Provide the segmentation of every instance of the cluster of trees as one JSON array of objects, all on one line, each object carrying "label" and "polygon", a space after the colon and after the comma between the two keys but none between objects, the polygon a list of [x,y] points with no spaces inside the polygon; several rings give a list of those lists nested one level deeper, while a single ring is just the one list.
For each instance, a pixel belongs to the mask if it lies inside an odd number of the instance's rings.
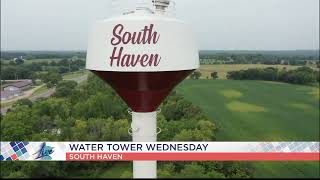
[{"label": "cluster of trees", "polygon": [[57,85],[58,83],[58,82],[62,81],[63,78],[62,75],[54,71],[51,71],[47,72],[41,72],[33,73],[31,78],[32,78],[34,84],[36,83],[34,82],[36,79],[40,79],[43,83],[45,83],[48,88],[51,88]]},{"label": "cluster of trees", "polygon": [[198,162],[186,163],[178,162],[164,163],[160,163],[160,167],[158,171],[158,175],[162,178],[219,178],[251,178],[254,171],[254,169],[250,163],[246,162],[223,162],[205,161],[203,162]]},{"label": "cluster of trees", "polygon": [[211,78],[214,79],[218,79],[219,78],[218,73],[219,72],[212,72],[211,74]]},{"label": "cluster of trees", "polygon": [[239,51],[232,52],[225,51],[227,52],[221,52],[201,51],[200,54],[201,64],[265,64],[272,65],[276,64],[295,65],[306,65],[310,63],[317,63],[319,66],[319,51],[294,52],[296,51],[284,52],[257,52],[243,51],[245,52]]},{"label": "cluster of trees", "polygon": [[[200,79],[200,78],[202,75],[202,73],[198,71],[194,71],[189,77],[190,77],[190,79],[196,80]],[[213,72],[210,74],[210,78],[213,79],[218,79],[219,78],[218,73],[219,72]],[[209,79],[208,75],[206,78]]]},{"label": "cluster of trees", "polygon": [[190,79],[196,80],[200,79],[200,78],[202,75],[202,73],[198,71],[194,71],[192,74],[191,72]]},{"label": "cluster of trees", "polygon": [[[1,141],[15,141],[19,140],[30,141],[131,141],[131,137],[128,133],[131,118],[127,111],[127,107],[115,92],[100,79],[92,75],[90,75],[86,83],[79,85],[75,82],[71,81],[60,81],[57,85],[55,94],[50,99],[43,99],[33,102],[26,100],[21,100],[15,104],[7,114],[1,118]],[[160,141],[212,141],[216,139],[215,133],[219,130],[214,123],[206,117],[202,110],[175,92],[173,92],[165,101],[161,106],[162,110],[158,117],[158,125],[162,130],[158,137]],[[101,163],[91,162],[5,162],[1,162],[1,177],[71,177],[80,172],[85,172],[82,176],[89,177],[101,177],[101,172],[104,172],[113,166],[116,162],[105,162]],[[183,178],[198,177],[252,177],[252,167],[248,164],[232,162],[200,162],[196,163],[186,162],[160,162],[158,173],[160,177],[179,177]],[[132,177],[131,173],[125,172],[121,177]]]},{"label": "cluster of trees", "polygon": [[261,69],[257,69],[259,68],[244,70],[228,72],[227,77],[228,79],[239,80],[262,80],[273,81],[277,81],[295,84],[305,84],[305,85],[314,83],[319,82],[319,71],[316,71],[308,67],[301,67],[297,69],[293,70],[288,70],[284,69],[280,70],[276,68],[268,67],[270,68]]},{"label": "cluster of trees", "polygon": [[28,63],[16,63],[12,60],[10,64],[4,64],[2,60],[1,63],[1,79],[4,80],[26,79],[32,79],[37,78],[36,74],[40,72],[45,72],[49,71],[58,73],[60,74],[77,71],[84,68],[85,66],[85,61],[80,59],[74,60],[66,59],[62,59],[62,60],[55,62],[57,61],[43,61]]}]

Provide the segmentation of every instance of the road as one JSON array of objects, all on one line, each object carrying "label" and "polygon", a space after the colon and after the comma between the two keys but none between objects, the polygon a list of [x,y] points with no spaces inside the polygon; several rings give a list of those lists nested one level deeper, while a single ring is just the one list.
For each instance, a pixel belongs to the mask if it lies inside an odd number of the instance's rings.
[{"label": "road", "polygon": [[[55,92],[55,88],[50,88],[52,89],[48,89],[47,91],[40,94],[39,94],[29,97],[30,100],[34,102],[35,101],[41,98],[47,98],[51,96]],[[65,79],[63,80],[68,80],[77,81],[75,82],[80,83],[87,80],[88,76],[87,74],[79,77],[77,77],[70,79]],[[7,107],[1,108],[1,114],[4,115],[5,115],[8,110],[11,106],[9,106]]]}]

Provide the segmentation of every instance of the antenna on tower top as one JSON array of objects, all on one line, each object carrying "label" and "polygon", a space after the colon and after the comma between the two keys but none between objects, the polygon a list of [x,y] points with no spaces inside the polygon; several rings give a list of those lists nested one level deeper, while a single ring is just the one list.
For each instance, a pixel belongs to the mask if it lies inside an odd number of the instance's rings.
[{"label": "antenna on tower top", "polygon": [[142,13],[148,13],[153,14],[164,15],[175,16],[175,2],[172,0],[112,0],[112,8],[113,6],[114,15],[119,14],[117,15],[122,15],[133,14],[137,12]]},{"label": "antenna on tower top", "polygon": [[170,4],[170,0],[152,0],[153,3],[157,11],[158,10],[165,11],[168,7]]}]

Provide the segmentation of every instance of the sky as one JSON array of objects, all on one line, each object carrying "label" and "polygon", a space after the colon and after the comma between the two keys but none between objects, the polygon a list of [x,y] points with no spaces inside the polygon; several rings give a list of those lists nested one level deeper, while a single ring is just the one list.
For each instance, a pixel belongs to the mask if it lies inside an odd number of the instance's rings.
[{"label": "sky", "polygon": [[[205,50],[292,50],[319,49],[319,0],[175,0],[177,18],[182,20],[189,24],[195,33],[199,43],[200,49]],[[88,33],[92,26],[96,20],[108,18],[112,15],[112,11],[111,0],[1,0],[1,50],[86,50],[87,46]]]}]

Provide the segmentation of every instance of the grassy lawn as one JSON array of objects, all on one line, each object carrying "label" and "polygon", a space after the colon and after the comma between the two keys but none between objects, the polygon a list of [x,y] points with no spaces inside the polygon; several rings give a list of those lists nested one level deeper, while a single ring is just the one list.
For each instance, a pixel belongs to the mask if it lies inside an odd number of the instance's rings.
[{"label": "grassy lawn", "polygon": [[[205,79],[208,77],[210,80],[211,76],[211,73],[214,72],[218,72],[219,79],[226,79],[227,72],[234,71],[244,70],[252,68],[261,68],[274,67],[279,69],[286,68],[288,70],[296,69],[302,66],[283,65],[273,65],[255,64],[218,64],[216,65],[201,65],[200,69],[199,69],[202,74],[202,78]],[[317,69],[318,68],[312,67],[313,69]]]},{"label": "grassy lawn", "polygon": [[80,71],[78,71],[64,74],[63,76],[63,80],[64,78],[65,80],[77,78],[82,76],[88,74],[88,71],[84,70]]},{"label": "grassy lawn", "polygon": [[[200,106],[206,113],[208,117],[217,124],[220,129],[217,135],[217,141],[319,141],[319,87],[301,86],[275,82],[255,81],[210,80],[185,80],[177,89],[180,94],[184,95],[187,99]],[[260,162],[258,163],[253,163],[256,169],[255,173],[256,177],[287,177],[319,177],[319,164],[315,162]]]},{"label": "grassy lawn", "polygon": [[44,92],[48,91],[48,89],[46,85],[43,86],[35,91],[32,95],[33,96],[44,93]]}]

